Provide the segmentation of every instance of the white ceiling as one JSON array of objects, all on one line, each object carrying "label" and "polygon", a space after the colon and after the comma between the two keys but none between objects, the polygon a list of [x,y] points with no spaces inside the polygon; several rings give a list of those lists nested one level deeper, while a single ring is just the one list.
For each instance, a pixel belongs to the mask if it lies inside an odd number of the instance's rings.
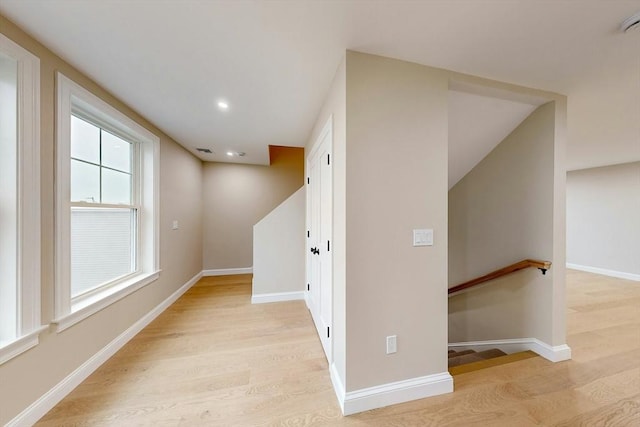
[{"label": "white ceiling", "polygon": [[[199,156],[205,160],[226,161],[226,150],[245,151],[244,163],[268,163],[268,144],[304,146],[334,73],[346,49],[378,54],[569,95],[569,157],[571,166],[593,166],[603,162],[619,162],[640,151],[638,126],[640,78],[640,31],[624,34],[619,31],[620,22],[640,9],[640,0],[601,1],[521,0],[338,1],[128,0],[75,1],[71,0],[0,0],[1,12],[192,151],[197,147],[211,147],[216,154]],[[228,112],[220,112],[215,105],[222,97],[231,104]],[[594,132],[594,118],[599,127],[607,128],[607,132]],[[571,97],[591,104],[572,104]],[[601,82],[612,83],[603,91]]]},{"label": "white ceiling", "polygon": [[526,118],[536,109],[539,103],[534,105],[491,97],[451,90],[449,94],[449,180],[448,184],[450,189],[461,179],[481,160],[488,154]]}]

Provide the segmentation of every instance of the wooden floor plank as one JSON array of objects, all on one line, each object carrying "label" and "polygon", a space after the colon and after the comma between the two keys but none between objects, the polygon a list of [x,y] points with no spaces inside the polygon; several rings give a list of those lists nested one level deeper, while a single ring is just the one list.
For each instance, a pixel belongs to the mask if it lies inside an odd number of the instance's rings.
[{"label": "wooden floor plank", "polygon": [[554,364],[539,356],[456,376],[454,393],[373,410],[342,418],[330,380],[327,363],[307,309],[302,301],[250,305],[251,275],[205,277],[48,413],[37,426],[413,426],[640,426],[640,283],[569,270],[567,276],[568,343],[572,348],[573,360]]}]

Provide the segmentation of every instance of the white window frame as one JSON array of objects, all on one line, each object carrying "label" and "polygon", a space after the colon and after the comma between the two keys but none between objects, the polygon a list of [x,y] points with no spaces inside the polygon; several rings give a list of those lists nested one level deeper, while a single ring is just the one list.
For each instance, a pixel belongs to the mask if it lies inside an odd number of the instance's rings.
[{"label": "white window frame", "polygon": [[[140,186],[141,181],[140,176],[140,171],[142,170],[141,155],[141,145],[138,141],[133,140],[134,136],[123,132],[119,129],[114,128],[108,124],[97,121],[83,111],[74,109],[72,104],[72,114],[78,118],[97,127],[100,133],[106,131],[120,138],[126,142],[132,144],[131,161],[131,168],[130,172],[131,178],[131,198],[129,204],[109,204],[101,202],[70,201],[71,209],[76,208],[93,209],[97,210],[106,209],[128,209],[136,211],[136,226],[134,227],[135,235],[133,236],[134,246],[133,251],[134,271],[118,277],[111,281],[83,292],[79,295],[75,296],[71,295],[71,305],[77,304],[84,305],[83,300],[89,300],[90,303],[96,294],[100,294],[105,287],[111,286],[117,282],[122,282],[134,277],[141,273],[140,264],[137,258],[140,253],[140,216],[141,208],[139,199],[141,195]],[[101,160],[99,164],[88,162],[102,169],[104,166]],[[74,159],[71,155],[69,159]]]},{"label": "white window frame", "polygon": [[[62,331],[156,280],[159,276],[159,199],[159,138],[137,123],[61,73],[57,73],[57,118],[56,221],[55,321],[58,333]],[[81,298],[71,298],[71,234],[70,217],[72,204],[70,200],[70,150],[71,118],[72,114],[82,117],[107,130],[137,143],[139,147],[139,163],[136,167],[139,181],[134,191],[139,191],[139,223],[137,253],[137,272],[122,279],[115,280],[109,284],[89,293]]]},{"label": "white window frame", "polygon": [[16,333],[14,338],[6,339],[0,342],[0,365],[37,345],[39,341],[39,334],[49,326],[41,326],[40,312],[41,262],[40,225],[40,76],[40,62],[38,58],[5,36],[0,33],[0,52],[17,60],[17,93],[18,97],[17,112],[17,172],[15,181],[3,185],[16,185],[16,212],[17,223],[15,252],[16,266]]}]

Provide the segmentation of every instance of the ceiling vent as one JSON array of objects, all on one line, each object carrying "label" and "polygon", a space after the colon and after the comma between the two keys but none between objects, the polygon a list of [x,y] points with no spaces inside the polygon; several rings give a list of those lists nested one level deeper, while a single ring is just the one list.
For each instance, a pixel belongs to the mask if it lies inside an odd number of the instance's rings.
[{"label": "ceiling vent", "polygon": [[211,150],[207,148],[197,148],[196,147],[197,151],[204,153],[211,154],[213,153],[212,150]]},{"label": "ceiling vent", "polygon": [[625,20],[621,25],[620,29],[622,32],[626,32],[631,30],[640,28],[640,12],[638,12]]}]

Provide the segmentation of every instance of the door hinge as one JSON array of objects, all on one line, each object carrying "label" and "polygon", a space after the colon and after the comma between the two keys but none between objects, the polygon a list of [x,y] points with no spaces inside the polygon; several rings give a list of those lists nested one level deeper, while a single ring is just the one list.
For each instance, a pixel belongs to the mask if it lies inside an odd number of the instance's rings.
[{"label": "door hinge", "polygon": [[307,177],[307,184],[310,184],[310,179],[311,178]]},{"label": "door hinge", "polygon": [[310,289],[310,285],[308,282],[307,287],[307,291],[311,290]]},{"label": "door hinge", "polygon": [[327,250],[329,253],[330,249],[330,242],[328,239],[327,244]]},{"label": "door hinge", "polygon": [[327,165],[330,165],[330,154],[327,154]]},{"label": "door hinge", "polygon": [[308,229],[307,234],[308,239],[310,236],[310,232]]},{"label": "door hinge", "polygon": [[330,327],[327,327],[327,338],[330,338]]}]

